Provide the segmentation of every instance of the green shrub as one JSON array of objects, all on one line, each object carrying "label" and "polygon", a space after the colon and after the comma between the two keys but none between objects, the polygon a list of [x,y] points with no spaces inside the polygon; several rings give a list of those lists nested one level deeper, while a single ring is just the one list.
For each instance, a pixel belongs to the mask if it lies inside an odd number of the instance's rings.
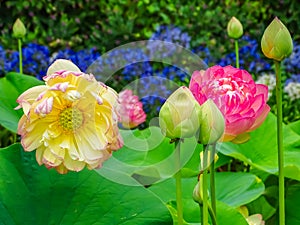
[{"label": "green shrub", "polygon": [[30,42],[34,41],[40,44],[48,45],[54,50],[69,46],[76,50],[86,48],[97,47],[102,53],[119,45],[133,41],[148,39],[154,31],[157,26],[164,24],[173,24],[180,27],[192,37],[191,47],[203,45],[215,50],[213,54],[217,57],[229,52],[233,47],[228,40],[226,29],[227,23],[232,16],[236,16],[243,24],[245,33],[259,40],[265,27],[275,16],[279,16],[282,21],[286,24],[295,39],[299,39],[299,35],[295,33],[300,26],[299,11],[296,0],[280,1],[269,1],[249,0],[242,1],[224,0],[220,1],[172,0],[156,1],[144,0],[135,1],[131,0],[115,0],[103,1],[81,0],[51,1],[41,0],[9,0],[0,2],[0,28],[2,32],[1,45],[12,47],[11,26],[19,16],[23,21],[29,31],[25,41]]}]

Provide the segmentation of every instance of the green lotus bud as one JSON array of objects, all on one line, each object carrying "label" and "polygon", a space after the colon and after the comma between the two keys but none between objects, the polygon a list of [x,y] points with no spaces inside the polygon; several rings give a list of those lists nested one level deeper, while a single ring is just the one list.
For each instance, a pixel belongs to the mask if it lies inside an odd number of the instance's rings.
[{"label": "green lotus bud", "polygon": [[15,22],[13,26],[13,33],[14,37],[18,38],[22,38],[24,37],[26,33],[26,29],[22,21],[18,18]]},{"label": "green lotus bud", "polygon": [[236,39],[240,38],[243,34],[243,27],[241,23],[236,17],[232,17],[228,23],[227,28],[228,36],[232,38]]},{"label": "green lotus bud", "polygon": [[293,48],[293,44],[291,36],[288,30],[282,22],[276,17],[275,18],[265,30],[263,36],[261,40],[261,45],[262,51],[266,57],[279,61],[281,61],[292,53]]},{"label": "green lotus bud", "polygon": [[172,139],[179,138],[184,138],[191,137],[195,135],[199,128],[199,122],[200,106],[189,89],[186,87],[179,87],[175,92],[171,94],[162,107],[159,114],[159,123],[163,134],[168,137]]},{"label": "green lotus bud", "polygon": [[203,203],[203,174],[200,174],[198,183],[196,185],[194,188],[193,193],[193,200],[198,203],[201,204]]},{"label": "green lotus bud", "polygon": [[201,107],[200,127],[199,142],[203,144],[212,144],[216,142],[220,139],[224,132],[225,126],[225,121],[223,116],[221,112],[215,104],[212,99],[208,99]]}]

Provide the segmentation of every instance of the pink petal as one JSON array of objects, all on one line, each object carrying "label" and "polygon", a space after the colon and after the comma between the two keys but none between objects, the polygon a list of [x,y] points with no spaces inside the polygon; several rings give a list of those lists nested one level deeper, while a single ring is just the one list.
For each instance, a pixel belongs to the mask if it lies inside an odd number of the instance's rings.
[{"label": "pink petal", "polygon": [[50,97],[45,99],[40,102],[42,103],[39,103],[36,107],[34,111],[35,113],[43,115],[48,114],[52,111],[53,106],[53,102],[54,98],[52,96]]},{"label": "pink petal", "polygon": [[263,99],[266,101],[268,98],[268,86],[261,84],[257,84],[256,87],[256,93],[257,95],[262,94],[263,94]]},{"label": "pink petal", "polygon": [[64,82],[60,83],[57,83],[50,87],[49,89],[52,90],[56,90],[64,92],[67,90],[69,83],[70,82]]},{"label": "pink petal", "polygon": [[264,121],[266,118],[270,110],[270,107],[267,105],[266,104],[262,111],[256,119],[252,126],[249,128],[247,132],[257,129]]},{"label": "pink petal", "polygon": [[227,135],[236,136],[239,134],[243,133],[249,130],[250,126],[251,127],[255,120],[254,118],[245,118],[241,117],[241,118],[229,123],[226,120],[226,125],[225,132]]},{"label": "pink petal", "polygon": [[31,106],[33,102],[35,102],[39,95],[48,89],[46,85],[38,85],[40,86],[35,86],[29,89],[24,92],[18,97],[17,102],[20,104],[14,109],[18,109],[23,108],[24,114],[27,115],[28,115]]}]

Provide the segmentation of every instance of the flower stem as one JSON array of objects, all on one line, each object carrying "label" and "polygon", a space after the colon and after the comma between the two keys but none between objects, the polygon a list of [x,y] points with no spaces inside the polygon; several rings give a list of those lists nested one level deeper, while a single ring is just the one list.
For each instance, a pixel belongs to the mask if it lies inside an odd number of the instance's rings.
[{"label": "flower stem", "polygon": [[285,199],[284,192],[285,194],[284,187],[284,165],[283,144],[283,134],[282,125],[283,121],[282,108],[282,96],[281,77],[280,62],[275,60],[274,61],[275,65],[276,81],[276,94],[277,116],[277,134],[278,156],[278,167],[279,189],[279,225],[285,225]]},{"label": "flower stem", "polygon": [[212,211],[213,211],[215,216],[217,215],[216,208],[216,200],[215,183],[215,160],[216,147],[216,143],[212,144],[211,154],[210,163],[211,161],[210,168],[210,193],[211,201]]},{"label": "flower stem", "polygon": [[211,219],[213,225],[217,225],[216,215],[215,214],[211,206],[209,204],[208,206],[209,212]]},{"label": "flower stem", "polygon": [[236,60],[236,68],[239,68],[239,53],[238,40],[236,39],[234,40],[235,44],[235,48]]},{"label": "flower stem", "polygon": [[[208,194],[207,189],[208,191],[207,176],[207,165],[208,151],[207,149],[208,145],[204,145],[203,148],[204,153],[203,156],[203,178],[202,176],[203,182],[203,189],[202,187],[203,192],[202,195],[203,199],[202,216],[202,225],[208,225]],[[199,193],[201,193],[200,191]],[[201,192],[201,189],[200,190]]]},{"label": "flower stem", "polygon": [[175,141],[175,147],[176,167],[177,167],[176,169],[177,171],[175,175],[176,185],[176,195],[177,211],[178,221],[178,225],[183,225],[183,213],[182,194],[181,178],[180,159],[180,141],[179,139]]},{"label": "flower stem", "polygon": [[22,75],[23,74],[23,70],[22,57],[22,42],[21,38],[18,38],[18,43],[19,57],[19,71]]}]

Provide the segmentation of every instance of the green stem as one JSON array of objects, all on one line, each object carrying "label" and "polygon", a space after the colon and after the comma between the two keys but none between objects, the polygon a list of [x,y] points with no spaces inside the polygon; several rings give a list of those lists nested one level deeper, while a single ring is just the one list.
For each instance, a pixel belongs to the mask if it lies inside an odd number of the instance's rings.
[{"label": "green stem", "polygon": [[[203,192],[202,195],[203,199],[202,216],[202,225],[208,225],[208,196],[207,189],[208,191],[207,176],[207,165],[208,151],[207,149],[208,145],[204,145],[203,148],[204,153],[203,156],[203,177],[202,175],[203,183],[203,189],[202,187]],[[200,184],[199,187],[200,189]],[[199,193],[201,193],[200,191]],[[201,192],[201,189],[200,190]]]},{"label": "green stem", "polygon": [[215,214],[211,206],[209,204],[208,206],[209,212],[212,222],[213,225],[217,225],[216,215]]},{"label": "green stem", "polygon": [[181,178],[180,155],[180,140],[176,140],[175,143],[175,154],[176,160],[175,158],[176,167],[177,171],[175,175],[176,185],[176,197],[177,209],[178,221],[178,225],[183,225],[183,213],[182,194]]},{"label": "green stem", "polygon": [[285,225],[285,199],[284,192],[285,194],[284,187],[284,165],[283,144],[283,134],[282,125],[283,121],[282,106],[282,96],[281,77],[280,62],[275,60],[275,64],[276,82],[276,94],[277,116],[277,134],[278,156],[278,164],[279,192],[279,225]]},{"label": "green stem", "polygon": [[235,48],[236,60],[236,68],[239,68],[239,53],[238,40],[236,39],[234,40],[235,44]]},{"label": "green stem", "polygon": [[23,73],[22,58],[22,42],[21,38],[18,38],[18,43],[19,57],[19,71],[22,75]]},{"label": "green stem", "polygon": [[211,154],[210,163],[211,161],[210,168],[210,195],[211,199],[212,211],[213,211],[215,216],[217,215],[216,208],[216,199],[215,182],[215,159],[214,161],[216,150],[216,143],[215,143],[213,144],[212,145]]},{"label": "green stem", "polygon": [[16,143],[17,141],[17,134],[15,132],[13,135],[13,143]]}]

